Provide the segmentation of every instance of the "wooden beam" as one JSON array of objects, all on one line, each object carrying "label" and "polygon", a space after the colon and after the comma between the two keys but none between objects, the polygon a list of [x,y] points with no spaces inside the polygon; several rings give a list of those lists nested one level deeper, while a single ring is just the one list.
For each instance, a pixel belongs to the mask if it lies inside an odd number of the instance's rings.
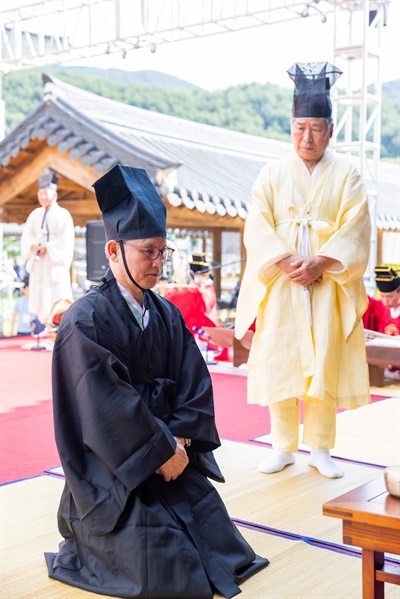
[{"label": "wooden beam", "polygon": [[17,209],[13,207],[11,208],[6,207],[0,208],[0,218],[3,223],[12,223],[23,224],[26,220],[28,216],[32,211],[32,207],[27,205],[23,206],[19,206]]},{"label": "wooden beam", "polygon": [[88,221],[98,220],[102,220],[100,218],[96,218],[93,214],[89,213],[88,214],[82,213],[79,215],[74,215],[74,225],[77,226],[82,227],[86,227]]},{"label": "wooden beam", "polygon": [[84,167],[79,160],[72,161],[68,153],[60,154],[57,148],[47,146],[44,141],[42,145],[34,154],[34,159],[30,154],[19,166],[14,172],[8,174],[4,177],[0,178],[0,206],[6,204],[16,196],[22,194],[26,188],[36,185],[45,168],[52,168],[58,173],[67,179],[69,179],[94,194],[92,183],[100,177],[95,173],[91,167]]},{"label": "wooden beam", "polygon": [[173,207],[166,202],[167,214],[167,223],[170,228],[211,230],[216,228],[220,228],[226,230],[241,230],[243,227],[243,220],[239,217],[232,218],[228,216],[222,217],[216,214],[212,215],[205,213],[201,213],[196,210],[191,210],[185,207]]},{"label": "wooden beam", "polygon": [[93,167],[84,167],[80,160],[72,160],[68,152],[61,154],[56,147],[55,149],[51,166],[55,171],[79,185],[94,194],[94,190],[92,184],[102,175],[94,173]]},{"label": "wooden beam", "polygon": [[16,196],[21,194],[27,188],[36,183],[39,177],[43,172],[44,168],[49,167],[49,152],[50,148],[44,147],[42,151],[36,153],[34,159],[30,156],[25,159],[19,167],[12,174],[8,174],[0,179],[0,206],[3,206]]},{"label": "wooden beam", "polygon": [[94,220],[101,218],[101,212],[98,205],[97,200],[93,198],[94,199],[85,199],[63,200],[59,200],[58,203],[61,207],[66,208],[72,214],[70,215],[79,216],[83,214],[91,214]]}]

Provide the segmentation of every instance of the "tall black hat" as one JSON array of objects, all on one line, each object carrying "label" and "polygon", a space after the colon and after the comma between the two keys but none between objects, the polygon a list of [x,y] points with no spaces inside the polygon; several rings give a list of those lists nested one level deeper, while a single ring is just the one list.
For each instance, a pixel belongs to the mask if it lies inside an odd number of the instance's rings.
[{"label": "tall black hat", "polygon": [[121,165],[116,165],[108,172],[93,184],[99,206],[102,212],[107,241],[112,239],[117,241],[124,240],[144,239],[157,237],[166,238],[166,209],[161,199],[145,170]]},{"label": "tall black hat", "polygon": [[400,278],[397,272],[392,269],[388,266],[378,266],[374,268],[376,284],[380,292],[385,293],[389,293],[395,291],[400,288]]},{"label": "tall black hat", "polygon": [[196,274],[206,274],[210,272],[210,265],[205,259],[205,253],[197,255],[192,255],[192,261],[189,262],[190,269],[192,273]]},{"label": "tall black hat", "polygon": [[58,175],[51,169],[47,168],[39,178],[38,183],[38,189],[47,189],[49,188],[55,190],[57,189],[57,183],[59,179]]},{"label": "tall black hat", "polygon": [[328,62],[314,62],[312,63],[296,63],[287,71],[295,86],[292,110],[293,118],[302,117],[329,118],[332,114],[332,106],[330,98],[330,89],[341,75],[343,71]]}]

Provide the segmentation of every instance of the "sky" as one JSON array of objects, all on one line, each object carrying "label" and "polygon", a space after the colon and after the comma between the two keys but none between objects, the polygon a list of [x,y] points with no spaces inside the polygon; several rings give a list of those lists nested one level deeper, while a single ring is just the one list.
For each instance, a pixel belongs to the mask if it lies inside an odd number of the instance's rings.
[{"label": "sky", "polygon": [[[334,56],[334,23],[333,14],[329,14],[326,22],[322,23],[318,15],[313,18],[304,18],[284,23],[276,23],[260,27],[186,41],[163,44],[152,54],[148,48],[129,51],[124,60],[120,53],[67,64],[80,64],[135,71],[146,70],[154,70],[168,73],[207,90],[223,89],[229,86],[254,82],[263,83],[271,82],[284,87],[293,87],[286,71],[294,62],[322,61],[329,60],[344,70],[348,67],[348,63]],[[400,79],[400,70],[398,56],[400,56],[400,0],[392,0],[388,11],[387,26],[382,29],[381,47],[382,57],[380,66],[382,82]],[[338,34],[336,46],[348,45],[348,11],[341,11],[343,15],[338,31],[343,32],[342,37]],[[377,44],[374,30],[371,34],[372,43]],[[369,73],[372,79],[376,78],[376,71]],[[187,0],[187,2],[197,2],[197,0]],[[359,18],[363,11],[358,11]],[[353,33],[358,30],[353,27]]]}]

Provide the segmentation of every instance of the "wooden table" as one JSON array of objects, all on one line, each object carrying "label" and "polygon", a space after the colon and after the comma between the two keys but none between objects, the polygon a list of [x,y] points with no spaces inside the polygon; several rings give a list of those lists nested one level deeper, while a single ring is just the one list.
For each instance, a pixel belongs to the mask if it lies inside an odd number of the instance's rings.
[{"label": "wooden table", "polygon": [[367,342],[366,347],[367,358],[369,369],[370,385],[380,387],[384,386],[384,370],[389,365],[400,369],[400,349],[397,347],[392,347],[385,345],[369,345]]},{"label": "wooden table", "polygon": [[343,540],[345,544],[357,546],[362,548],[362,577],[363,599],[384,599],[384,582],[400,585],[400,567],[392,566],[384,563],[384,552],[400,554],[400,499],[393,497],[386,492],[383,475],[382,476],[328,502],[323,505],[323,514],[343,519]]},{"label": "wooden table", "polygon": [[399,347],[393,347],[381,345],[370,345],[366,344],[367,359],[368,363],[372,365],[377,366],[381,368],[385,368],[389,365],[400,369],[400,351]]}]

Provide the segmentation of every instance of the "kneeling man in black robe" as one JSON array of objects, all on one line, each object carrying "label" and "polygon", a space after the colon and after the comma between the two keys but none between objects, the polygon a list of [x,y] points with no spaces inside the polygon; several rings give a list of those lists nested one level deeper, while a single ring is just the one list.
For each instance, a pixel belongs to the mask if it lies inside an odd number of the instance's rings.
[{"label": "kneeling man in black robe", "polygon": [[210,479],[220,482],[224,480],[212,453],[220,444],[215,422],[211,380],[204,360],[178,309],[151,289],[156,285],[165,260],[171,257],[173,250],[166,245],[166,208],[144,170],[118,165],[93,184],[106,231],[106,252],[110,267],[101,283],[74,302],[64,315],[55,342],[53,358],[53,396],[56,441],[66,481],[58,513],[59,530],[64,539],[57,554],[47,552],[46,557],[50,577],[86,590],[121,598],[172,599],[211,599],[216,591],[229,599],[240,592],[238,585],[244,578],[268,564],[268,560],[258,557],[231,522],[223,503]]}]

